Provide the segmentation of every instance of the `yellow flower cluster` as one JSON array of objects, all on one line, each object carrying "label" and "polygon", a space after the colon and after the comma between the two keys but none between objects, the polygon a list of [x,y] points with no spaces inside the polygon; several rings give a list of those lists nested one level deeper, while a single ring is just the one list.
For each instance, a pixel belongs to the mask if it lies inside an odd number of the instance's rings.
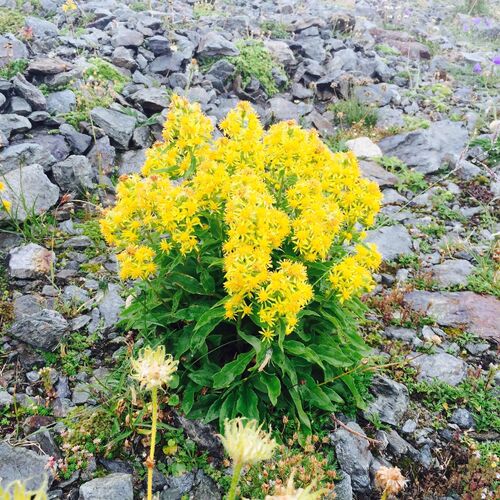
[{"label": "yellow flower cluster", "polygon": [[77,9],[77,6],[74,0],[66,0],[66,1],[62,6],[62,10],[65,12],[69,12]]},{"label": "yellow flower cluster", "polygon": [[141,174],[121,178],[117,190],[117,203],[100,222],[106,241],[120,248],[119,258],[121,278],[145,278],[156,273],[159,260],[168,255],[171,259],[196,253],[209,237],[219,239],[224,263],[227,318],[249,315],[262,325],[262,336],[271,339],[282,321],[288,334],[294,330],[299,312],[313,299],[313,285],[308,281],[307,264],[315,262],[333,262],[328,282],[342,302],[373,287],[371,272],[380,264],[380,257],[373,246],[356,245],[355,252],[338,262],[338,249],[362,238],[362,230],[371,225],[380,207],[381,195],[376,184],[361,177],[355,156],[351,153],[332,153],[315,132],[301,129],[295,122],[280,122],[265,132],[255,112],[248,103],[240,102],[219,125],[224,136],[214,139],[212,121],[202,113],[200,106],[178,96],[173,96],[163,133],[164,142],[155,144],[149,151]]},{"label": "yellow flower cluster", "polygon": [[[6,212],[10,212],[11,208],[11,202],[7,200],[4,199],[0,199],[1,202],[0,207],[1,208],[3,208]],[[5,189],[5,185],[4,183],[0,181],[0,193],[4,191]]]}]

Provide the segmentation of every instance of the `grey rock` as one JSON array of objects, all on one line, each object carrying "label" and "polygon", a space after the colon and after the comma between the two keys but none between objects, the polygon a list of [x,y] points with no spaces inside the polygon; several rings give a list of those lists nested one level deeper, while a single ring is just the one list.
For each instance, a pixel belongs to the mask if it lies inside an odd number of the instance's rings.
[{"label": "grey rock", "polygon": [[450,385],[455,386],[467,377],[467,364],[462,360],[444,352],[434,354],[424,354],[411,360],[410,363],[413,367],[417,368],[419,372],[416,380],[429,382],[436,381],[444,382]]},{"label": "grey rock", "polygon": [[9,113],[16,115],[24,116],[28,116],[32,112],[32,108],[28,101],[21,97],[17,96],[12,96],[9,103],[8,109]]},{"label": "grey rock", "polygon": [[360,168],[363,175],[371,180],[375,181],[380,187],[395,186],[398,182],[398,178],[393,174],[387,171],[379,165],[373,161],[365,160],[360,160],[359,163]]},{"label": "grey rock", "polygon": [[[42,166],[33,164],[9,172],[4,176],[5,190],[1,195],[2,198],[11,202],[10,216],[21,222],[25,220],[29,214],[40,214],[45,212],[55,204],[59,197],[59,189],[56,185],[52,184],[44,172]],[[8,217],[0,212],[0,219]]]},{"label": "grey rock", "polygon": [[128,49],[120,46],[115,48],[112,55],[112,62],[115,66],[125,68],[129,70],[134,70],[137,66],[137,62],[132,49]]},{"label": "grey rock", "polygon": [[52,166],[52,171],[56,182],[62,190],[67,192],[71,191],[84,192],[89,189],[93,188],[94,171],[89,161],[85,156],[75,155],[67,158],[67,159]]},{"label": "grey rock", "polygon": [[387,377],[383,376],[375,376],[370,387],[370,391],[375,398],[364,412],[365,416],[378,415],[381,421],[393,425],[398,425],[407,410],[409,402],[409,396],[408,389],[404,385],[394,381]]},{"label": "grey rock", "polygon": [[383,431],[379,431],[384,434],[387,440],[387,449],[397,458],[399,458],[407,455],[416,460],[418,456],[418,451],[409,443],[400,436],[394,429],[388,432]]},{"label": "grey rock", "polygon": [[341,472],[341,480],[335,483],[335,500],[353,500],[353,491],[351,481],[351,477],[347,474],[345,472]]},{"label": "grey rock", "polygon": [[110,329],[114,327],[118,321],[120,314],[125,302],[120,295],[120,289],[118,285],[114,284],[110,284],[99,305],[99,311],[104,321],[104,329]]},{"label": "grey rock", "polygon": [[269,99],[268,104],[269,108],[268,113],[271,118],[275,121],[292,120],[298,122],[301,117],[312,110],[312,107],[303,103],[296,104],[282,97],[276,97]]},{"label": "grey rock", "polygon": [[472,414],[468,410],[461,408],[457,408],[451,416],[450,421],[458,426],[462,429],[470,429],[474,428],[475,424]]},{"label": "grey rock", "polygon": [[403,117],[403,113],[400,109],[392,108],[388,106],[377,109],[377,128],[386,129],[394,127],[403,127],[405,124]]},{"label": "grey rock", "polygon": [[14,248],[9,253],[9,257],[8,270],[9,274],[12,278],[25,279],[32,279],[48,275],[55,264],[56,258],[54,252],[34,243],[29,244]]},{"label": "grey rock", "polygon": [[79,132],[71,125],[66,123],[61,125],[59,129],[61,133],[64,137],[70,146],[72,152],[76,154],[82,154],[86,152],[89,148],[92,141],[91,136]]},{"label": "grey rock", "polygon": [[19,40],[12,34],[7,34],[5,35],[0,35],[0,68],[6,65],[10,62],[15,61],[21,59],[26,59],[28,56],[28,50],[24,43]]},{"label": "grey rock", "polygon": [[43,75],[52,75],[61,73],[68,70],[72,69],[72,65],[67,62],[55,57],[38,57],[31,61],[27,69],[29,73],[33,73]]},{"label": "grey rock", "polygon": [[408,200],[397,191],[394,189],[387,189],[383,190],[383,198],[382,203],[384,206],[389,205],[395,205],[404,203],[408,201]]},{"label": "grey rock", "polygon": [[122,27],[119,27],[114,34],[111,39],[111,44],[115,47],[138,47],[142,45],[144,40],[144,37],[139,31],[127,29]]},{"label": "grey rock", "polygon": [[235,45],[224,37],[223,35],[214,31],[210,31],[203,36],[200,40],[197,51],[199,57],[228,56],[235,56],[239,54],[239,51]]},{"label": "grey rock", "polygon": [[21,74],[17,74],[12,80],[13,86],[16,92],[21,96],[31,105],[32,109],[37,110],[45,110],[47,106],[47,102],[45,97],[41,91],[35,86],[27,81],[25,77]]},{"label": "grey rock", "polygon": [[96,125],[100,128],[119,145],[123,148],[127,148],[135,127],[136,125],[136,118],[132,116],[110,109],[106,109],[98,106],[91,111],[91,116]]},{"label": "grey rock", "polygon": [[175,421],[178,426],[182,427],[188,437],[197,444],[199,448],[207,452],[211,455],[221,458],[223,454],[223,450],[221,442],[216,436],[213,427],[198,420],[194,420],[188,419],[181,415],[176,413],[174,416]]},{"label": "grey rock", "polygon": [[159,35],[155,35],[148,38],[147,43],[149,50],[151,50],[155,56],[165,55],[171,52],[171,46],[170,42],[166,37]]},{"label": "grey rock", "polygon": [[447,260],[442,263],[432,267],[431,271],[433,279],[440,285],[444,287],[460,285],[467,285],[468,277],[474,270],[474,266],[469,261],[458,259],[456,260]]},{"label": "grey rock", "polygon": [[398,103],[401,98],[399,94],[397,86],[383,83],[381,84],[372,84],[367,86],[357,87],[354,91],[355,98],[362,104],[379,107],[385,106],[392,102]]},{"label": "grey rock", "polygon": [[[370,487],[370,481],[369,470],[373,457],[369,449],[369,442],[365,439],[353,434],[342,428],[338,428],[330,437],[335,448],[337,459],[342,470],[351,477],[352,489],[359,494],[368,494]],[[356,422],[350,422],[346,425],[358,434],[365,435],[363,430]]]},{"label": "grey rock", "polygon": [[385,156],[395,156],[420,172],[426,174],[435,172],[441,168],[444,160],[458,158],[466,146],[468,135],[466,128],[459,123],[448,120],[443,120],[433,123],[427,130],[419,130],[390,137],[381,140],[379,144]]},{"label": "grey rock", "polygon": [[406,420],[401,429],[402,432],[406,434],[412,434],[417,428],[417,422],[411,419],[407,419],[409,420]]},{"label": "grey rock", "polygon": [[121,473],[114,473],[101,478],[97,478],[81,485],[79,491],[79,500],[108,500],[112,499],[129,500],[133,500],[133,483],[131,474]]},{"label": "grey rock", "polygon": [[64,137],[60,134],[53,133],[48,135],[45,129],[38,129],[33,132],[30,141],[38,144],[52,154],[52,155],[57,161],[61,161],[68,157],[70,153],[70,148]]},{"label": "grey rock", "polygon": [[271,54],[273,58],[279,62],[286,67],[292,66],[296,64],[296,59],[293,52],[287,43],[282,41],[270,40],[265,40],[264,44]]},{"label": "grey rock", "polygon": [[358,137],[360,138],[353,139],[346,141],[346,145],[357,157],[368,158],[376,158],[382,156],[382,152],[378,146],[370,139],[367,137]]},{"label": "grey rock", "polygon": [[222,495],[217,485],[214,480],[204,473],[203,470],[198,470],[195,477],[195,483],[191,493],[192,498],[196,498],[198,500],[222,500]]},{"label": "grey rock", "polygon": [[9,331],[10,335],[34,347],[50,350],[56,346],[68,329],[69,325],[62,315],[56,311],[48,309],[43,310],[30,316],[26,316],[13,323]]},{"label": "grey rock", "polygon": [[50,114],[54,115],[58,115],[68,113],[74,110],[76,106],[76,96],[72,90],[66,89],[58,92],[54,92],[48,95],[47,100],[47,110]]},{"label": "grey rock", "polygon": [[138,91],[131,95],[130,97],[133,101],[141,106],[143,110],[151,112],[159,112],[168,107],[170,99],[167,91],[161,88],[146,88]]},{"label": "grey rock", "polygon": [[77,286],[73,285],[69,285],[64,288],[62,297],[66,303],[71,304],[81,305],[89,300],[89,296],[87,292],[83,289]]},{"label": "grey rock", "polygon": [[179,71],[186,60],[185,56],[179,52],[173,52],[175,53],[160,56],[155,59],[149,66],[150,71],[154,73],[165,74],[173,72]]},{"label": "grey rock", "polygon": [[65,241],[61,246],[63,248],[84,249],[94,245],[92,241],[88,236],[82,235],[75,235],[75,236]]},{"label": "grey rock", "polygon": [[5,487],[14,481],[23,481],[28,489],[33,490],[38,489],[46,479],[49,488],[52,483],[53,476],[48,466],[49,460],[49,456],[43,456],[36,453],[23,447],[13,447],[6,443],[0,441],[0,486]]},{"label": "grey rock", "polygon": [[207,75],[218,81],[225,87],[235,74],[236,69],[234,65],[225,59],[221,59],[214,63],[211,67],[207,73]]},{"label": "grey rock", "polygon": [[9,407],[13,402],[13,396],[9,394],[6,390],[0,389],[0,408],[2,408],[6,406]]},{"label": "grey rock", "polygon": [[405,341],[410,343],[416,336],[416,331],[412,329],[400,327],[390,326],[385,329],[384,333],[387,337]]},{"label": "grey rock", "polygon": [[41,42],[41,46],[47,47],[51,45],[51,41],[59,35],[59,31],[57,27],[54,23],[48,21],[37,17],[27,17],[25,20],[25,26],[31,29],[31,31],[35,40]]},{"label": "grey rock", "polygon": [[138,150],[130,150],[123,153],[120,158],[118,162],[118,171],[119,175],[128,175],[134,173],[139,173],[144,163],[146,156],[146,149],[140,149]]},{"label": "grey rock", "polygon": [[402,255],[408,255],[412,253],[412,240],[406,228],[401,225],[393,225],[374,230],[368,231],[366,241],[371,243],[375,243],[384,260],[387,261],[393,260]]},{"label": "grey rock", "polygon": [[46,149],[35,143],[21,143],[11,145],[0,151],[0,173],[5,174],[13,170],[18,169],[26,165],[36,163],[47,169],[56,162],[55,158]]},{"label": "grey rock", "polygon": [[0,114],[0,129],[5,136],[9,138],[13,132],[18,133],[26,132],[32,128],[31,122],[26,118],[22,116],[14,114]]},{"label": "grey rock", "polygon": [[34,451],[42,450],[47,456],[57,458],[57,459],[61,457],[61,455],[57,445],[50,431],[45,427],[41,427],[41,428],[26,437],[29,442],[37,443],[30,448]]},{"label": "grey rock", "polygon": [[88,383],[84,383],[80,382],[74,386],[71,400],[75,405],[79,405],[84,404],[88,402],[92,395],[91,391],[91,387]]},{"label": "grey rock", "polygon": [[113,170],[115,162],[116,150],[110,143],[109,137],[107,136],[97,140],[87,156],[93,167],[99,171],[105,173],[109,173]]}]

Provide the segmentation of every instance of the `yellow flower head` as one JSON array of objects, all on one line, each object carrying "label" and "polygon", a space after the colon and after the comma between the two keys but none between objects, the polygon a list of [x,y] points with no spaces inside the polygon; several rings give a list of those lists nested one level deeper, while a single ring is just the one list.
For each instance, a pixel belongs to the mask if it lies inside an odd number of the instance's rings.
[{"label": "yellow flower head", "polygon": [[398,467],[388,467],[382,466],[375,472],[375,483],[378,488],[382,491],[386,492],[390,495],[396,495],[405,488],[407,481],[402,474]]},{"label": "yellow flower head", "polygon": [[239,417],[232,420],[225,420],[225,431],[223,436],[219,436],[227,453],[236,464],[245,465],[255,464],[261,461],[270,459],[277,444],[268,432],[262,431],[262,423],[259,427],[257,420],[245,420]]},{"label": "yellow flower head", "polygon": [[168,385],[172,379],[173,374],[175,373],[179,362],[173,359],[170,354],[166,355],[164,346],[159,346],[155,349],[148,347],[142,350],[139,354],[138,358],[131,361],[132,369],[132,377],[140,382],[141,386],[150,390],[154,388],[158,388],[164,385]]},{"label": "yellow flower head", "polygon": [[323,489],[314,492],[310,491],[314,488],[315,484],[311,484],[305,488],[295,488],[294,483],[295,468],[290,476],[286,486],[277,486],[274,495],[267,495],[264,500],[316,500],[321,499],[327,490]]},{"label": "yellow flower head", "polygon": [[40,486],[38,490],[28,490],[25,485],[20,481],[14,481],[8,485],[4,488],[0,485],[0,500],[47,500],[47,496],[46,489],[47,486],[45,482]]},{"label": "yellow flower head", "polygon": [[62,5],[62,9],[65,13],[66,12],[72,11],[77,9],[77,6],[74,0],[66,0],[66,2]]}]

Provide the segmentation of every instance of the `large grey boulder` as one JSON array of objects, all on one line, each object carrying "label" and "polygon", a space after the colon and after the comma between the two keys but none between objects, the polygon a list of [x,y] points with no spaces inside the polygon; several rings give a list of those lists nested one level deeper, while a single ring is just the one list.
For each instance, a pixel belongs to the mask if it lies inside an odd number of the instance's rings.
[{"label": "large grey boulder", "polygon": [[224,37],[223,35],[214,31],[211,31],[202,36],[197,49],[199,57],[228,56],[235,56],[239,54],[239,51],[235,45]]},{"label": "large grey boulder", "polygon": [[127,29],[128,28],[119,27],[114,34],[111,39],[111,44],[115,47],[137,47],[141,46],[144,40],[144,36],[139,31]]},{"label": "large grey boulder", "polygon": [[32,279],[41,277],[49,274],[54,265],[56,260],[55,253],[35,243],[29,243],[29,244],[13,248],[9,253],[9,257],[8,270],[9,274],[12,278],[23,279]]},{"label": "large grey boulder", "polygon": [[165,89],[157,88],[146,88],[138,91],[131,95],[130,97],[133,101],[141,106],[145,111],[158,112],[168,107],[170,99],[168,94]]},{"label": "large grey boulder", "polygon": [[46,481],[48,488],[52,484],[53,476],[48,465],[50,457],[46,455],[40,455],[23,447],[13,447],[6,443],[0,441],[0,486],[5,487],[14,481],[23,481],[28,489],[32,490],[37,489]]},{"label": "large grey boulder", "polygon": [[132,475],[124,473],[114,473],[104,477],[94,479],[81,485],[79,492],[79,500],[109,500],[113,499],[126,500],[133,500],[133,488]]},{"label": "large grey boulder", "polygon": [[93,187],[94,172],[88,159],[84,156],[78,155],[74,155],[61,162],[59,162],[52,166],[52,171],[56,182],[63,191],[71,191],[84,192]]},{"label": "large grey boulder", "polygon": [[125,114],[115,110],[98,107],[91,110],[91,117],[95,124],[99,127],[120,146],[125,150],[128,146],[129,142],[135,128],[137,121],[135,117]]},{"label": "large grey boulder", "polygon": [[352,489],[357,493],[361,495],[367,495],[370,490],[370,478],[369,471],[373,456],[369,448],[369,441],[357,435],[366,436],[362,428],[355,422],[350,422],[346,425],[359,435],[354,434],[343,428],[338,428],[330,437],[332,442],[335,447],[336,457],[343,472],[347,473],[351,479]]},{"label": "large grey boulder", "polygon": [[104,321],[104,328],[109,329],[115,326],[119,319],[120,314],[125,302],[120,295],[120,287],[115,284],[110,284],[99,305],[99,311]]},{"label": "large grey boulder", "polygon": [[57,345],[69,328],[69,324],[63,316],[55,310],[48,309],[44,309],[39,312],[26,316],[14,321],[8,332],[11,336],[28,344],[34,347],[47,350],[51,350]]},{"label": "large grey boulder", "polygon": [[13,61],[21,59],[26,59],[28,56],[28,50],[24,43],[18,40],[14,35],[10,34],[0,35],[0,68]]},{"label": "large grey boulder", "polygon": [[12,114],[0,114],[0,131],[9,139],[12,133],[20,133],[25,132],[31,129],[32,127],[31,123],[26,117],[10,113]]},{"label": "large grey boulder", "polygon": [[47,110],[50,114],[55,115],[59,115],[63,114],[68,113],[74,110],[76,106],[76,97],[74,92],[69,89],[65,89],[65,90],[54,92],[48,95],[47,100]]},{"label": "large grey boulder", "polygon": [[447,260],[440,264],[433,266],[431,270],[432,276],[433,278],[439,285],[444,287],[460,285],[467,285],[468,277],[473,271],[474,267],[469,261],[461,259],[457,259],[455,260]]},{"label": "large grey boulder", "polygon": [[26,78],[21,74],[17,74],[12,81],[14,90],[30,104],[33,110],[45,110],[47,107],[47,102],[45,97],[43,93],[35,86],[26,80]]},{"label": "large grey boulder", "polygon": [[10,215],[0,212],[0,220],[11,217],[21,222],[30,216],[42,214],[55,205],[59,197],[59,188],[51,182],[44,172],[42,165],[32,164],[9,172],[3,176],[2,181],[6,186],[6,190],[0,193],[0,198],[11,202]]},{"label": "large grey boulder", "polygon": [[375,376],[370,387],[370,392],[374,395],[375,399],[370,404],[363,414],[368,418],[372,415],[378,415],[381,421],[393,425],[398,425],[407,410],[409,402],[409,395],[408,390],[405,385],[396,382],[385,376]]},{"label": "large grey boulder", "polygon": [[36,143],[20,143],[11,145],[0,151],[0,174],[5,174],[11,171],[33,163],[41,165],[45,170],[55,163],[56,159],[51,154],[48,150]]},{"label": "large grey boulder", "polygon": [[387,226],[367,232],[366,242],[375,243],[384,260],[387,261],[393,260],[400,256],[413,253],[412,246],[412,240],[406,228],[401,225],[396,225],[392,226]]},{"label": "large grey boulder", "polygon": [[443,382],[453,386],[457,385],[467,377],[467,364],[462,360],[444,352],[434,354],[426,354],[416,357],[410,361],[410,364],[418,370],[417,380],[428,382]]},{"label": "large grey boulder", "polygon": [[418,130],[385,138],[380,141],[379,145],[385,156],[396,156],[409,166],[422,173],[427,174],[435,172],[441,168],[445,162],[458,159],[467,145],[468,137],[467,129],[460,123],[449,120],[444,120],[433,123],[427,130]]}]

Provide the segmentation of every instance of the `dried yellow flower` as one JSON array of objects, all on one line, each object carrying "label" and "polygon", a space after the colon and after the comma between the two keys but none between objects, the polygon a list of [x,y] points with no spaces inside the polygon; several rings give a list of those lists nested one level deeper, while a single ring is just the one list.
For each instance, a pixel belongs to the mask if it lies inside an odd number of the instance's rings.
[{"label": "dried yellow flower", "polygon": [[236,464],[245,465],[255,464],[261,461],[270,459],[277,444],[271,437],[270,433],[263,431],[262,426],[255,420],[245,420],[239,417],[232,420],[225,420],[225,431],[223,436],[219,435],[225,449],[228,454]]},{"label": "dried yellow flower", "polygon": [[164,385],[168,385],[177,369],[178,361],[173,359],[170,354],[166,355],[164,346],[159,346],[155,349],[148,347],[141,351],[137,359],[132,359],[131,363],[132,367],[132,377],[140,382],[141,386],[150,390],[161,387]]},{"label": "dried yellow flower", "polygon": [[375,483],[377,487],[381,490],[387,495],[396,495],[405,488],[407,481],[402,474],[398,467],[388,467],[382,466],[376,471],[375,476]]},{"label": "dried yellow flower", "polygon": [[314,492],[310,491],[315,487],[314,483],[305,488],[300,488],[296,489],[294,485],[294,476],[296,471],[294,470],[290,476],[286,486],[276,485],[275,495],[267,495],[264,500],[313,500],[320,499],[327,490],[323,489]]}]

